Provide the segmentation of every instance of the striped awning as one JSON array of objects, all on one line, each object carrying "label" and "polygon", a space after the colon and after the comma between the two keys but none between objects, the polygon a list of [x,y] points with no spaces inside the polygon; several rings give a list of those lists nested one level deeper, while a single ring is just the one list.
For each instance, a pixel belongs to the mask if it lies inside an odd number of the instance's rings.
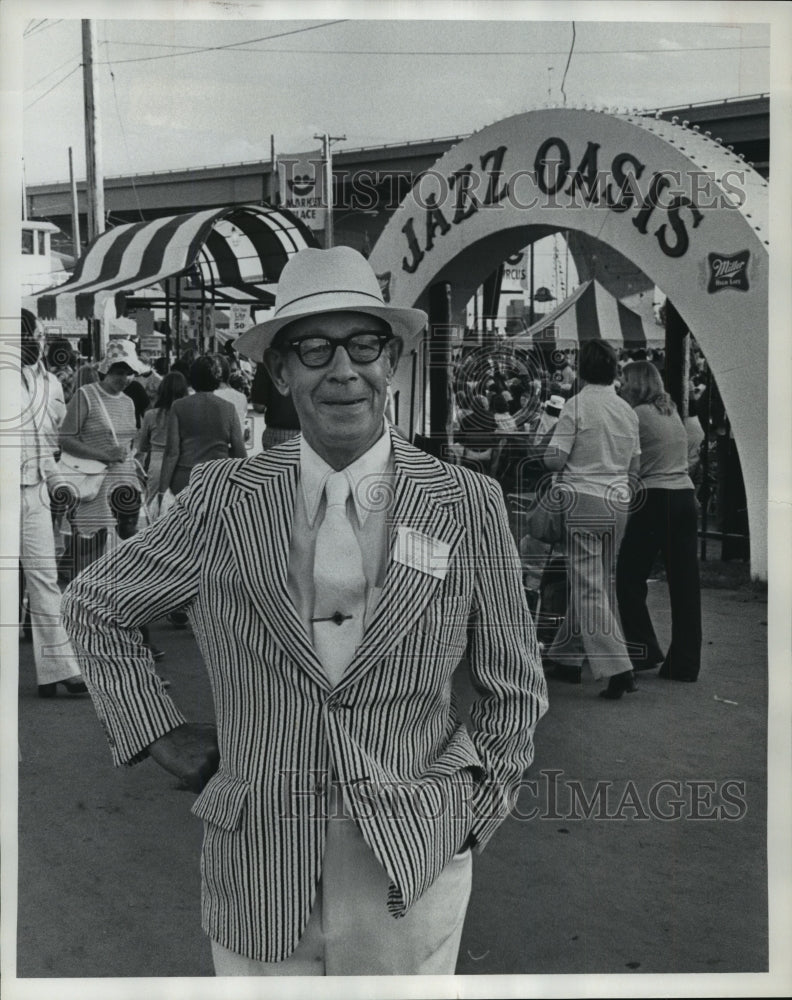
[{"label": "striped awning", "polygon": [[537,341],[570,342],[582,342],[594,339],[601,339],[621,344],[630,349],[646,348],[647,336],[642,317],[614,297],[598,282],[592,279],[584,283],[555,309],[517,337],[511,338],[511,342],[520,346],[526,346]]},{"label": "striped awning", "polygon": [[311,231],[289,211],[255,206],[236,206],[156,219],[150,222],[121,225],[98,236],[82,255],[71,278],[66,283],[46,290],[37,296],[38,316],[43,319],[87,319],[103,317],[108,301],[112,299],[117,317],[123,314],[126,298],[137,290],[188,273],[196,291],[203,287],[206,299],[235,302],[272,302],[272,289],[289,257],[304,247],[317,246]]}]

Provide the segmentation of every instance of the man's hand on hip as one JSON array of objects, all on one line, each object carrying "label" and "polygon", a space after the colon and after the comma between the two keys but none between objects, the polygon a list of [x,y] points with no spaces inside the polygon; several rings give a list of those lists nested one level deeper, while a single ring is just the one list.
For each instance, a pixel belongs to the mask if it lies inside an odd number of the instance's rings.
[{"label": "man's hand on hip", "polygon": [[170,731],[150,745],[149,754],[162,768],[177,776],[180,780],[179,790],[188,790],[198,793],[202,790],[219,766],[219,754],[216,725],[208,723],[185,723]]}]

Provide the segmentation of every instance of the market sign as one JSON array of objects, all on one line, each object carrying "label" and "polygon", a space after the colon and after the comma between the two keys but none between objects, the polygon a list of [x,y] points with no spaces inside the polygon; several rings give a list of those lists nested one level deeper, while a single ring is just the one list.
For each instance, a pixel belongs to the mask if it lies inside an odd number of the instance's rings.
[{"label": "market sign", "polygon": [[281,204],[312,230],[324,230],[326,223],[327,210],[322,157],[318,151],[280,156],[278,163]]},{"label": "market sign", "polygon": [[[555,232],[576,231],[615,249],[667,295],[703,349],[729,413],[742,464],[749,509],[753,573],[766,574],[768,307],[768,253],[769,189],[766,181],[738,156],[701,132],[652,116],[559,108],[527,112],[495,123],[454,146],[420,176],[383,231],[369,257],[389,300],[393,305],[429,309],[431,287],[440,281],[450,286],[452,321],[462,322],[468,301],[493,271],[527,245]],[[400,366],[395,387],[409,396],[410,366]]]}]

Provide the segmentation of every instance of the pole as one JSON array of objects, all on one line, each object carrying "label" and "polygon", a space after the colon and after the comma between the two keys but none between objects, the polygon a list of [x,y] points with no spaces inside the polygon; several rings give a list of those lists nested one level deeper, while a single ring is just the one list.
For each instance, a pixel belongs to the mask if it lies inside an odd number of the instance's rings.
[{"label": "pole", "polygon": [[166,331],[165,338],[165,346],[166,370],[170,370],[172,347],[171,308],[170,285],[170,279],[166,278],[164,283],[165,293],[165,327]]},{"label": "pole", "polygon": [[687,386],[685,376],[688,328],[669,298],[666,302],[665,335],[665,387],[677,408],[679,414],[683,419],[687,414]]},{"label": "pole", "polygon": [[176,313],[175,320],[175,345],[176,359],[179,360],[181,353],[181,276],[177,276],[175,280],[176,282],[175,309]]},{"label": "pole", "polygon": [[334,197],[331,142],[345,140],[347,136],[331,136],[327,133],[314,134],[314,138],[322,140],[322,154],[324,173],[324,186],[327,205],[327,211],[325,231],[325,248],[330,250],[334,245],[333,217]]},{"label": "pole", "polygon": [[69,170],[72,207],[72,219],[73,247],[75,259],[79,259],[81,252],[81,244],[79,210],[76,184],[73,166],[73,150],[71,146],[68,148]]},{"label": "pole", "polygon": [[269,202],[271,206],[275,206],[278,202],[278,186],[277,167],[275,151],[275,145],[274,134],[270,135],[270,181]]},{"label": "pole", "polygon": [[430,417],[429,421],[430,449],[437,457],[443,456],[444,448],[448,441],[450,408],[449,403],[449,379],[451,355],[451,285],[446,282],[440,282],[431,286],[429,290],[429,381],[430,397],[429,401]]},{"label": "pole", "polygon": [[23,221],[27,221],[28,217],[28,212],[26,188],[26,181],[25,162],[23,157],[22,162],[22,174],[21,181],[22,187],[21,191],[22,195],[22,217]]},{"label": "pole", "polygon": [[86,157],[87,184],[88,190],[88,238],[90,242],[105,230],[105,212],[104,203],[101,134],[96,96],[97,87],[95,70],[96,44],[93,22],[89,20],[82,20],[83,75]]},{"label": "pole", "polygon": [[534,242],[531,242],[529,246],[530,260],[530,294],[529,317],[529,325],[533,325],[534,321],[534,304],[535,282],[534,259]]}]

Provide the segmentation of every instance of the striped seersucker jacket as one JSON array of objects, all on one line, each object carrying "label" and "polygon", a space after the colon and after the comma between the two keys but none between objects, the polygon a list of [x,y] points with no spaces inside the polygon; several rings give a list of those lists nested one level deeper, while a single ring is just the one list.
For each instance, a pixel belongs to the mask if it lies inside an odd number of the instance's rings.
[{"label": "striped seersucker jacket", "polygon": [[[392,539],[405,527],[449,546],[429,570],[412,558],[389,560],[381,597],[343,681],[332,690],[286,589],[289,542],[299,468],[299,439],[247,460],[219,461],[198,466],[170,513],[80,574],[63,597],[64,622],[83,657],[83,671],[117,764],[140,761],[153,741],[185,720],[151,669],[138,626],[185,605],[212,684],[221,764],[192,807],[205,824],[202,858],[202,923],[208,935],[229,949],[261,961],[280,961],[294,949],[306,924],[321,872],[331,774],[355,805],[358,827],[390,877],[389,910],[398,918],[422,895],[472,831],[480,851],[514,804],[521,776],[533,759],[533,731],[547,704],[533,626],[524,600],[518,561],[498,486],[490,479],[438,461],[393,434],[395,477],[371,491],[368,503],[387,503]],[[477,692],[469,731],[457,716],[450,678],[465,657]]]}]

